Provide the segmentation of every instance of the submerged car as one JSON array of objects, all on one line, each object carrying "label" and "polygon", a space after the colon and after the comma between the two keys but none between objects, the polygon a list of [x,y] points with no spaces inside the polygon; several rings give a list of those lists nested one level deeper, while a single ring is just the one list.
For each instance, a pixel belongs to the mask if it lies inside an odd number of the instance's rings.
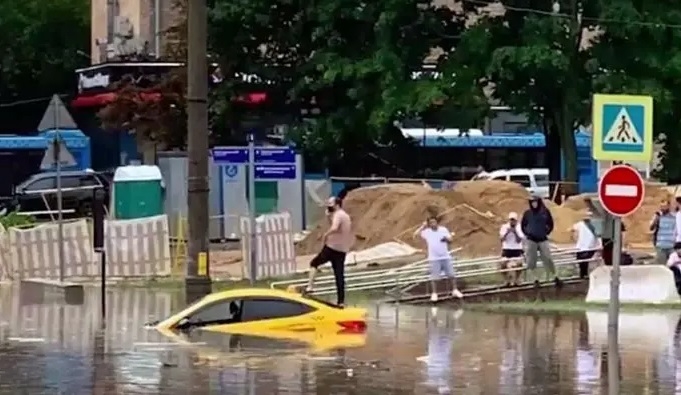
[{"label": "submerged car", "polygon": [[218,292],[210,294],[168,318],[152,325],[160,330],[188,331],[199,330],[256,336],[285,338],[319,336],[318,334],[339,333],[343,334],[364,333],[367,327],[366,322],[367,312],[364,308],[342,307],[295,292],[274,289],[254,288],[245,288]]}]

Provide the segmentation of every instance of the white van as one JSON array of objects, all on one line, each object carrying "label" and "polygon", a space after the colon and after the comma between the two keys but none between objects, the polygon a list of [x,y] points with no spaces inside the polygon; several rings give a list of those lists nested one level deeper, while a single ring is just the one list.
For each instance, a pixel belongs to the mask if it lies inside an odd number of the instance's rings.
[{"label": "white van", "polygon": [[538,168],[532,169],[524,168],[518,168],[514,169],[507,169],[497,170],[490,172],[483,172],[473,177],[472,180],[501,180],[515,182],[523,186],[532,194],[546,199],[549,198],[549,171],[545,168]]}]

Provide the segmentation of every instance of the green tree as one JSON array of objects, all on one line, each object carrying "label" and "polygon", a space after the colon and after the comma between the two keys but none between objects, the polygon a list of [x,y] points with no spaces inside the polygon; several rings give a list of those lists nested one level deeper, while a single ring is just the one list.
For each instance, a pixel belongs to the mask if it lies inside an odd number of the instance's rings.
[{"label": "green tree", "polygon": [[[361,159],[377,142],[390,143],[399,137],[392,123],[401,117],[422,113],[437,105],[449,103],[453,91],[471,90],[469,84],[453,84],[453,73],[442,74],[437,78],[411,78],[429,56],[437,63],[441,57],[430,55],[433,48],[441,48],[440,53],[449,53],[455,46],[464,23],[463,16],[446,7],[436,7],[428,0],[388,0],[380,2],[321,0],[313,3],[282,1],[244,0],[217,0],[211,14],[211,47],[227,77],[237,72],[255,73],[286,89],[285,101],[295,104],[314,102],[321,108],[322,114],[309,123],[302,123],[293,137],[297,144],[318,157],[340,156],[346,163],[361,166]],[[224,85],[223,97],[230,98],[243,87],[236,83]]]},{"label": "green tree", "polygon": [[469,65],[473,72],[479,72],[477,78],[486,83],[493,98],[513,108],[516,112],[528,114],[531,120],[543,125],[549,147],[549,159],[553,178],[559,177],[560,153],[564,155],[567,181],[577,181],[576,145],[574,135],[575,128],[584,121],[589,109],[589,99],[592,92],[592,79],[599,71],[593,69],[592,32],[598,26],[594,19],[600,14],[599,1],[560,1],[558,16],[552,2],[533,0],[504,0],[500,4],[490,5],[482,1],[466,1],[469,20],[475,21],[474,25],[463,34],[461,45],[456,49],[460,56],[465,56],[472,61]]},{"label": "green tree", "polygon": [[53,94],[71,92],[75,87],[74,70],[89,64],[88,54],[90,49],[90,6],[87,0],[53,0],[49,1],[31,0],[18,1],[0,0],[0,47],[4,49],[0,62],[0,102],[5,102],[42,97],[49,97]]},{"label": "green tree", "polygon": [[600,33],[597,41],[592,50],[596,61],[594,66],[606,71],[600,74],[594,83],[597,92],[603,92],[652,95],[654,99],[654,127],[658,140],[664,144],[663,167],[659,173],[660,178],[677,183],[681,182],[681,117],[677,116],[681,105],[681,26],[681,4],[672,1],[638,2],[627,0],[602,0],[603,11],[599,16]]}]

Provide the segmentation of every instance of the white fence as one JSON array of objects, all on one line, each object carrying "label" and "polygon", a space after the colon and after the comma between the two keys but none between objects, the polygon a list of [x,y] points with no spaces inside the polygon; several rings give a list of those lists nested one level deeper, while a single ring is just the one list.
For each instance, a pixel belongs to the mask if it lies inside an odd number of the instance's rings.
[{"label": "white fence", "polygon": [[170,276],[172,269],[172,258],[170,252],[168,216],[164,215],[151,217],[138,219],[107,221],[105,227],[105,247],[107,255],[107,276],[116,277]]},{"label": "white fence", "polygon": [[[260,215],[256,220],[256,279],[263,279],[296,274],[296,263],[294,245],[294,235],[291,215],[286,213]],[[246,266],[245,275],[250,278],[249,252],[251,247],[251,229],[249,217],[240,217],[240,223],[241,241],[243,262]]]},{"label": "white fence", "polygon": [[[105,247],[107,255],[107,278],[167,276],[171,275],[172,263],[168,233],[168,220],[166,215],[130,220],[107,220],[105,224]],[[53,223],[36,225],[31,228],[13,228],[0,230],[0,280],[18,280],[24,278],[58,278],[60,269],[59,256],[58,225]],[[99,276],[101,272],[100,257],[94,251],[92,245],[91,226],[85,219],[63,223],[64,259],[64,278],[69,279],[85,279]]]}]

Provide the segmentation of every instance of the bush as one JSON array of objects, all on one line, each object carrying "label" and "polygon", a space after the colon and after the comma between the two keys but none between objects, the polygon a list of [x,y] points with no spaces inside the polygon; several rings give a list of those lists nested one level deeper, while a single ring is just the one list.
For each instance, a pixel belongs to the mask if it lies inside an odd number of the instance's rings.
[{"label": "bush", "polygon": [[0,224],[6,229],[13,227],[23,227],[34,224],[37,222],[34,216],[20,214],[16,212],[12,212],[5,215],[0,216]]}]

